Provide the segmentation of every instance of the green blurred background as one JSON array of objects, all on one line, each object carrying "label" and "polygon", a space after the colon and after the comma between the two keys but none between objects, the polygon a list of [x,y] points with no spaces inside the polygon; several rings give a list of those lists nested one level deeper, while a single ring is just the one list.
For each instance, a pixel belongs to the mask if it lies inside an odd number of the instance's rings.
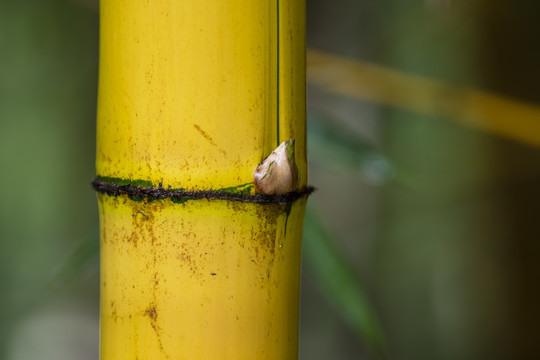
[{"label": "green blurred background", "polygon": [[[540,129],[522,119],[539,115],[540,93],[539,1],[455,0],[398,1],[308,0],[308,47],[350,62],[350,81],[332,84],[332,68],[310,64],[308,75],[308,107],[310,182],[319,189],[310,199],[305,229],[301,308],[300,359],[540,359],[540,143]],[[89,183],[94,176],[98,43],[98,5],[96,0],[0,0],[0,278],[0,359],[98,359],[99,272],[97,203]],[[488,131],[490,118],[482,118],[487,125],[475,124],[476,105],[466,101],[452,101],[473,90],[498,95],[491,104],[508,110],[495,112],[501,122],[495,131]],[[389,75],[399,78],[401,87],[387,87],[375,97],[354,92],[355,86],[376,89]],[[411,84],[419,78],[437,82],[441,91],[419,94]],[[392,100],[405,95],[420,96],[428,112]],[[509,104],[525,104],[525,115],[513,112]],[[529,142],[512,135],[516,131],[528,135]],[[314,78],[329,79],[326,87]],[[459,118],[468,110],[472,118]]]}]

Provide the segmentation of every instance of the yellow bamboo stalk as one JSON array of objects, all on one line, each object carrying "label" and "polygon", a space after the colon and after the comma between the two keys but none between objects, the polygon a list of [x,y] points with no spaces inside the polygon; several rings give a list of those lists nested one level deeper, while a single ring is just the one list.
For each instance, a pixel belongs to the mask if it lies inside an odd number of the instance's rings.
[{"label": "yellow bamboo stalk", "polygon": [[[120,0],[101,0],[100,65],[96,168],[102,182],[195,191],[218,190],[222,193],[254,195],[253,174],[259,163],[281,142],[293,137],[296,141],[295,156],[299,171],[301,190],[307,185],[305,126],[305,1],[258,1],[244,0],[211,2],[196,0],[139,2]],[[156,200],[100,193],[101,253],[101,359],[297,359],[298,325],[298,298],[302,225],[305,197],[287,204],[265,204],[226,200],[168,199]]]}]

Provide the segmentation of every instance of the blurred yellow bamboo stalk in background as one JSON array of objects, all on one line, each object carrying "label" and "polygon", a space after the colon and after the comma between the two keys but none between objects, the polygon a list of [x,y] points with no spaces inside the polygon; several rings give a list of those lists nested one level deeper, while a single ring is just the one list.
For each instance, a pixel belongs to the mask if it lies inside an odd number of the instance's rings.
[{"label": "blurred yellow bamboo stalk in background", "polygon": [[[305,123],[305,1],[256,1],[246,0],[206,2],[197,0],[137,2],[121,0],[102,0],[100,8],[101,22],[99,93],[96,172],[104,182],[196,191],[217,190],[233,194],[247,193],[253,195],[253,174],[258,164],[281,142],[292,138],[296,139],[295,156],[299,171],[301,189],[307,186]],[[287,204],[260,204],[225,200],[165,199],[157,200],[99,194],[101,233],[101,359],[297,359],[298,325],[298,301],[302,222],[306,197]]]},{"label": "blurred yellow bamboo stalk in background", "polygon": [[540,146],[540,107],[477,90],[449,85],[441,81],[419,76],[355,59],[348,58],[311,49],[307,57],[307,78],[308,84],[322,89],[328,92],[412,111],[428,115],[441,116],[474,128],[535,146]]}]

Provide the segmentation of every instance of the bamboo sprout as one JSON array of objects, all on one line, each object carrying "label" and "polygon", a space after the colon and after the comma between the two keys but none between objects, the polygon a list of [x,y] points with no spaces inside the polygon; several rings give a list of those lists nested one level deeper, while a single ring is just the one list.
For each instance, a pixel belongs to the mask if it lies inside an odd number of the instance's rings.
[{"label": "bamboo sprout", "polygon": [[[101,359],[296,359],[298,343],[298,301],[302,224],[306,198],[261,204],[257,198],[273,199],[271,195],[257,195],[253,183],[256,167],[283,141],[295,138],[294,158],[298,171],[298,191],[305,191],[307,184],[305,128],[305,1],[280,1],[274,2],[243,0],[207,2],[198,0],[137,2],[102,0],[101,8],[100,66],[96,164],[99,183],[117,190],[99,192],[101,238]],[[198,196],[168,196],[173,192]]]}]

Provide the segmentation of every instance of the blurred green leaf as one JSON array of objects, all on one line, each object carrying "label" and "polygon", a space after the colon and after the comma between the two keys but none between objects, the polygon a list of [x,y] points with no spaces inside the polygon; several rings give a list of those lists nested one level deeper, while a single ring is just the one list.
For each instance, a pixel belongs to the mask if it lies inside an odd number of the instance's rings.
[{"label": "blurred green leaf", "polygon": [[99,230],[97,229],[85,237],[74,250],[57,269],[53,274],[51,281],[46,290],[56,289],[58,287],[64,287],[71,283],[76,279],[80,278],[88,269],[92,272],[98,271],[99,257]]},{"label": "blurred green leaf", "polygon": [[371,185],[384,185],[393,180],[395,173],[393,165],[386,155],[365,137],[355,133],[329,115],[315,112],[310,112],[308,115],[309,126],[308,127],[308,140],[310,159],[311,162],[321,163],[325,168],[336,169],[341,172],[359,172]]},{"label": "blurred green leaf", "polygon": [[345,259],[337,248],[327,230],[323,227],[321,219],[317,217],[312,207],[308,206],[305,217],[303,238],[304,244],[304,260],[310,271],[315,277],[320,290],[335,307],[346,323],[352,326],[365,343],[374,356],[383,357],[385,350],[384,339],[381,328],[375,312],[369,300],[359,284],[359,280],[355,277],[354,272],[347,264]]}]

